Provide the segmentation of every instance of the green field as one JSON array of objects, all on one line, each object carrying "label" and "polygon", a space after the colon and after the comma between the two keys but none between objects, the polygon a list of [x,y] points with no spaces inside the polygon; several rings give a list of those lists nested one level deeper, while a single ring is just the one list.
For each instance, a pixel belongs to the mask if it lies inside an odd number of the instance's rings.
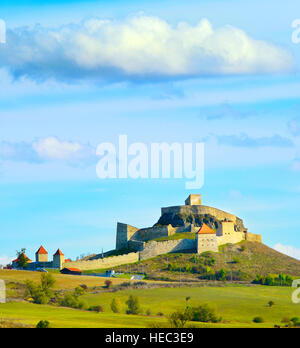
[{"label": "green field", "polygon": [[[292,288],[256,286],[239,286],[229,285],[224,287],[176,288],[165,288],[130,290],[124,290],[116,292],[105,292],[97,294],[88,294],[84,296],[90,305],[101,305],[104,309],[104,313],[96,313],[85,311],[38,305],[22,302],[9,303],[0,305],[0,318],[9,318],[20,323],[35,326],[39,320],[48,320],[52,327],[105,327],[109,328],[120,327],[148,327],[154,323],[164,326],[168,323],[166,317],[177,309],[183,309],[185,305],[185,297],[191,297],[189,305],[195,306],[206,303],[216,308],[218,315],[223,317],[223,322],[218,324],[212,324],[190,323],[197,327],[272,327],[276,324],[280,324],[283,318],[300,317],[300,305],[296,305],[291,302]],[[125,302],[130,294],[137,295],[145,314],[148,308],[152,311],[150,316],[142,315],[125,315]],[[118,314],[111,313],[110,304],[113,298],[119,298],[123,306],[122,313]],[[257,316],[261,316],[266,321],[262,324],[253,324],[252,319]],[[276,304],[270,309],[267,305],[270,300]],[[157,312],[162,312],[164,317],[157,316]]]}]

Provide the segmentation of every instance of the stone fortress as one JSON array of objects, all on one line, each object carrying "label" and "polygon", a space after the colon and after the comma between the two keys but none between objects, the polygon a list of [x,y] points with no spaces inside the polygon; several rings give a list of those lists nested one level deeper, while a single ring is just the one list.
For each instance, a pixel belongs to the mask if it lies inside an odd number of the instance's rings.
[{"label": "stone fortress", "polygon": [[226,244],[235,244],[245,240],[262,243],[261,235],[249,233],[241,219],[234,215],[215,208],[202,205],[200,194],[189,195],[184,206],[178,206],[163,208],[161,210],[161,216],[159,220],[153,227],[140,229],[123,223],[118,223],[117,227],[116,250],[127,249],[140,252],[142,256],[144,251],[149,248],[149,242],[156,239],[156,243],[160,243],[159,239],[164,239],[173,235],[183,233],[188,233],[195,234],[195,239],[172,240],[178,244],[173,251],[166,248],[165,253],[176,251],[181,251],[189,249],[199,254],[208,251],[218,252],[218,246]]},{"label": "stone fortress", "polygon": [[83,260],[75,261],[69,263],[69,267],[75,267],[84,270],[90,270],[106,268],[111,268],[119,265],[132,263],[152,258],[159,255],[177,252],[202,253],[207,251],[218,252],[221,245],[238,243],[244,240],[255,242],[262,243],[262,237],[248,232],[244,225],[243,220],[234,215],[215,208],[202,205],[200,194],[189,195],[183,206],[166,207],[161,209],[161,216],[156,224],[152,227],[140,229],[124,223],[117,223],[116,250],[104,254],[93,255]]}]

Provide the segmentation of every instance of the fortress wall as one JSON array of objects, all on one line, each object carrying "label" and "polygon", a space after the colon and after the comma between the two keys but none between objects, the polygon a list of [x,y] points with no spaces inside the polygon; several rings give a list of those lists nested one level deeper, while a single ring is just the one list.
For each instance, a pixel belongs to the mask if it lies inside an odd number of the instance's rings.
[{"label": "fortress wall", "polygon": [[180,213],[183,214],[190,214],[190,213],[202,215],[209,214],[215,217],[219,220],[224,220],[226,219],[232,221],[236,224],[237,222],[237,217],[234,215],[215,208],[206,206],[177,206],[173,207],[169,207],[163,208],[161,210],[161,215],[169,213],[176,214]]},{"label": "fortress wall", "polygon": [[116,249],[119,250],[125,248],[127,248],[127,242],[135,235],[138,230],[139,229],[135,227],[127,224],[119,223],[118,221],[117,228],[116,245]]},{"label": "fortress wall", "polygon": [[63,264],[63,269],[64,267],[73,268],[78,268],[82,270],[93,270],[105,268],[110,268],[121,265],[129,263],[134,263],[139,261],[139,254],[140,253],[136,252],[135,253],[131,253],[124,255],[109,257],[102,259],[87,261],[80,261],[68,262]]},{"label": "fortress wall", "polygon": [[243,232],[233,232],[232,234],[228,235],[219,236],[218,235],[217,240],[219,247],[220,245],[231,244],[235,244],[240,242],[244,240],[245,240],[245,233]]},{"label": "fortress wall", "polygon": [[132,241],[128,241],[128,248],[131,250],[138,251],[142,251],[144,248],[145,244],[146,243],[142,241],[130,240]]},{"label": "fortress wall", "polygon": [[260,235],[249,233],[247,233],[246,236],[246,240],[248,241],[262,243],[262,236]]},{"label": "fortress wall", "polygon": [[139,230],[137,235],[137,239],[141,241],[145,241],[145,242],[150,240],[159,238],[164,237],[166,237],[175,233],[175,228],[174,228],[170,225],[168,226],[160,226],[142,229]]},{"label": "fortress wall", "polygon": [[178,252],[186,250],[192,250],[192,249],[196,250],[196,244],[195,240],[185,239],[181,239],[183,240],[173,240],[162,242],[151,241],[145,245],[145,249],[144,250],[140,252],[140,260],[143,260],[155,257],[156,256],[173,252]]}]

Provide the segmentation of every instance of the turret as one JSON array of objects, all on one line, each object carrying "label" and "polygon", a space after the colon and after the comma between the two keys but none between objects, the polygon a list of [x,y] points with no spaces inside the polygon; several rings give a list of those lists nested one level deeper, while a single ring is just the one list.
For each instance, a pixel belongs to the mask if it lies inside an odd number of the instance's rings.
[{"label": "turret", "polygon": [[42,262],[48,262],[48,253],[44,248],[42,245],[35,254],[36,261],[37,263]]},{"label": "turret", "polygon": [[53,268],[62,269],[63,264],[65,261],[64,255],[60,250],[59,248],[53,256]]}]

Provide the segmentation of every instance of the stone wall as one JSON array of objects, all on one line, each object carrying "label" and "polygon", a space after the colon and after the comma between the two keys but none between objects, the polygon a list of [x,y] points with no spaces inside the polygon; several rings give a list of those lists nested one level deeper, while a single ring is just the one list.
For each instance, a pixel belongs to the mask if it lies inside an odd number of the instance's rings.
[{"label": "stone wall", "polygon": [[247,233],[246,236],[246,240],[248,241],[262,243],[262,236],[260,235],[249,233]]},{"label": "stone wall", "polygon": [[219,246],[221,245],[230,244],[236,244],[244,240],[245,240],[245,233],[243,232],[233,232],[232,234],[220,236],[217,237],[217,241]]},{"label": "stone wall", "polygon": [[146,241],[145,242],[150,240],[169,236],[175,233],[175,229],[170,225],[168,226],[157,226],[149,228],[140,229],[135,237],[135,239],[142,241]]},{"label": "stone wall", "polygon": [[202,206],[179,206],[162,208],[161,210],[161,214],[169,214],[167,213],[176,214],[194,214],[203,215],[208,214],[213,216],[217,219],[222,221],[223,220],[228,220],[233,221],[236,225],[237,221],[237,217],[234,215],[215,208],[201,205]]},{"label": "stone wall", "polygon": [[194,250],[195,253],[196,251],[196,244],[195,240],[189,239],[183,239],[179,240],[172,240],[161,242],[152,241],[146,244],[144,250],[140,252],[140,260],[143,260],[155,257],[156,256],[173,252],[178,252],[188,250]]},{"label": "stone wall", "polygon": [[129,263],[134,263],[139,261],[139,254],[140,253],[136,252],[135,253],[131,253],[124,255],[108,257],[107,258],[87,261],[80,261],[68,262],[63,264],[63,267],[74,268],[78,268],[82,270],[93,270],[105,268],[110,268],[121,265]]}]

